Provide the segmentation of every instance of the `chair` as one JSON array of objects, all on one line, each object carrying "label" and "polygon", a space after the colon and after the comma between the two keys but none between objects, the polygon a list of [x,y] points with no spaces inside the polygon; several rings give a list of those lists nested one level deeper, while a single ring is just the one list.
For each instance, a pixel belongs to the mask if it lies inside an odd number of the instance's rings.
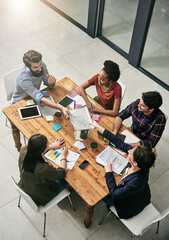
[{"label": "chair", "polygon": [[[157,228],[156,233],[158,233],[159,229],[159,224],[161,219],[162,219],[169,214],[169,207],[160,213],[161,212],[157,211],[155,207],[151,203],[145,207],[142,212],[141,212],[137,215],[129,219],[120,219],[127,228],[132,232],[131,239],[135,236],[141,235],[147,231],[148,229],[152,224],[157,222]],[[98,224],[101,225],[103,221],[107,218],[110,213],[113,212],[118,218],[118,216],[117,212],[114,206],[112,206],[111,205],[110,210],[106,216],[105,215],[104,219]]]},{"label": "chair", "polygon": [[70,191],[69,193],[68,189],[65,189],[61,192],[54,198],[50,201],[44,206],[37,206],[37,205],[28,194],[23,191],[20,186],[16,183],[15,179],[11,176],[12,181],[14,184],[19,194],[18,208],[20,205],[21,197],[23,197],[30,207],[37,213],[39,213],[44,214],[44,218],[43,233],[43,237],[45,237],[46,221],[46,211],[53,207],[53,206],[57,204],[65,198],[68,197],[68,198],[73,209],[75,212],[75,209],[70,197]]},{"label": "chair", "polygon": [[[9,72],[3,76],[4,80],[5,88],[6,89],[7,101],[10,103],[8,104],[12,104],[11,102],[13,93],[14,91],[16,77],[21,70],[23,68],[20,68],[16,69],[12,71]],[[5,126],[7,126],[8,128],[7,121],[8,120],[6,116]],[[25,136],[23,136],[24,138],[24,143],[26,146],[26,140]]]},{"label": "chair", "polygon": [[122,89],[122,94],[121,99],[123,99],[126,89],[126,87],[120,80],[116,81],[119,83]]},{"label": "chair", "polygon": [[[3,76],[4,80],[5,88],[6,90],[7,100],[9,103],[10,104],[11,104],[12,96],[14,91],[15,81],[17,74],[20,72],[21,68],[19,68],[14,70],[10,72],[9,72]],[[7,127],[7,117],[6,120],[6,124],[5,124]]]}]

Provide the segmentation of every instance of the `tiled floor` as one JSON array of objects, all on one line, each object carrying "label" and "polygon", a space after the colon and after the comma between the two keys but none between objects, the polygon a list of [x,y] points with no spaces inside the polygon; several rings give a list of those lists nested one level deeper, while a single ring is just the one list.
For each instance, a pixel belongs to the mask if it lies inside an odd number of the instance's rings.
[{"label": "tiled floor", "polygon": [[[15,68],[22,66],[22,59],[23,53],[30,49],[34,49],[41,52],[51,74],[55,75],[58,80],[66,76],[70,77],[75,83],[80,84],[99,71],[102,67],[103,62],[107,59],[111,59],[120,65],[121,72],[121,76],[120,80],[128,87],[122,103],[122,109],[132,101],[140,97],[142,92],[150,90],[157,90],[162,94],[164,102],[162,109],[169,117],[169,111],[167,106],[169,101],[169,93],[150,79],[129,65],[127,61],[97,38],[93,39],[49,8],[38,0],[29,0],[26,9],[19,12],[19,6],[16,10],[13,5],[14,0],[0,0],[0,6],[0,79],[1,83],[0,94],[0,105],[2,110],[7,104],[5,90],[3,82],[3,74]],[[17,207],[17,202],[18,196],[10,179],[10,175],[13,175],[18,181],[19,175],[17,163],[18,159],[18,154],[14,146],[11,134],[11,130],[5,126],[5,115],[0,111],[0,151],[1,155],[0,162],[0,190],[1,194],[0,201],[0,240],[9,240],[14,239],[21,240],[44,239],[41,235],[43,218],[37,215],[22,201],[23,211],[20,211]],[[63,239],[72,240],[76,239],[81,240],[87,239],[92,240],[99,239],[110,240],[108,239],[123,240],[130,239],[130,233],[126,228],[113,214],[100,226],[97,224],[106,212],[105,204],[101,202],[96,205],[92,225],[89,229],[85,228],[83,223],[84,217],[84,203],[77,194],[73,191],[72,196],[77,212],[73,212],[66,199],[57,206],[53,207],[49,212],[47,222],[47,230],[46,239],[49,240]],[[169,206],[169,162],[168,158],[169,150],[169,127],[168,122],[165,131],[157,147],[158,154],[156,166],[151,169],[150,178],[150,182],[152,193],[152,203],[161,211]],[[135,239],[140,239],[169,240],[169,215],[161,223],[160,231],[158,235],[155,232],[155,225],[153,225],[143,237],[135,237]],[[91,96],[95,95],[92,88],[88,91]],[[23,0],[19,3],[27,2]],[[126,120],[126,125],[130,122]],[[20,0],[16,0],[15,4]]]}]

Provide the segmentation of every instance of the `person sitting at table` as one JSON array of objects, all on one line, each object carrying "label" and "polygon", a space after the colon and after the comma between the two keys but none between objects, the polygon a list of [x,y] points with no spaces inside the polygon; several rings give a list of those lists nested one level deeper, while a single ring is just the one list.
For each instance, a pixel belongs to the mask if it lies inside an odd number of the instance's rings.
[{"label": "person sitting at table", "polygon": [[[79,90],[80,93],[82,97],[83,97],[90,112],[96,112],[107,115],[112,116],[116,116],[118,113],[120,108],[121,100],[121,96],[122,92],[121,87],[117,81],[118,80],[120,76],[120,72],[119,67],[116,63],[110,60],[108,60],[104,62],[104,66],[102,70],[101,70],[99,74],[97,74],[90,79],[84,83],[80,85]],[[87,96],[85,89],[86,89],[92,85],[95,85],[96,87],[97,92],[98,96],[93,99],[98,102],[104,109],[101,109],[92,105],[88,99]]]},{"label": "person sitting at table", "polygon": [[113,127],[114,127],[113,132],[114,134],[118,134],[117,133],[120,128],[122,124],[122,121],[132,116],[132,122],[131,131],[141,139],[142,140],[137,143],[131,143],[132,146],[137,146],[142,145],[154,148],[160,139],[164,130],[166,122],[166,119],[164,114],[159,108],[162,104],[162,98],[159,92],[155,91],[151,91],[143,93],[142,92],[142,97],[133,102],[120,112],[115,119]]},{"label": "person sitting at table", "polygon": [[[60,192],[69,185],[64,179],[66,174],[67,162],[66,158],[67,158],[68,151],[65,145],[64,139],[60,139],[49,145],[47,138],[41,134],[36,134],[31,136],[28,142],[28,146],[22,147],[20,152],[19,163],[20,177],[19,186],[34,200],[37,205],[45,205]],[[42,155],[46,152],[51,149],[57,149],[61,147],[61,158],[60,165],[57,169],[47,163]]]},{"label": "person sitting at table", "polygon": [[106,175],[105,173],[106,183],[109,190],[109,194],[103,200],[107,205],[108,208],[113,205],[115,207],[118,214],[119,218],[127,219],[132,217],[136,215],[142,211],[150,202],[151,196],[150,190],[148,182],[149,176],[149,168],[152,167],[155,161],[155,155],[150,148],[142,145],[134,147],[130,145],[125,143],[115,135],[109,131],[102,127],[97,123],[93,121],[92,125],[100,131],[103,135],[106,138],[122,150],[127,153],[128,151],[128,155],[127,157],[128,163],[125,170],[125,174],[117,185],[114,176],[112,172],[112,165],[109,161],[105,167]]},{"label": "person sitting at table", "polygon": [[[14,91],[12,99],[12,103],[15,103],[29,96],[33,98],[34,99],[36,103],[46,105],[52,108],[58,109],[63,112],[63,113],[67,118],[69,113],[69,112],[67,108],[61,106],[47,98],[46,97],[47,92],[43,91],[45,92],[39,90],[42,82],[43,80],[44,85],[48,86],[49,88],[53,88],[55,84],[56,80],[54,76],[50,75],[45,64],[42,60],[42,56],[39,52],[32,50],[30,50],[25,53],[23,57],[23,61],[25,65],[17,76],[16,79]],[[20,135],[19,131],[13,123],[11,123],[12,132],[15,144],[15,148],[16,147],[19,152],[21,147],[20,139]]]}]

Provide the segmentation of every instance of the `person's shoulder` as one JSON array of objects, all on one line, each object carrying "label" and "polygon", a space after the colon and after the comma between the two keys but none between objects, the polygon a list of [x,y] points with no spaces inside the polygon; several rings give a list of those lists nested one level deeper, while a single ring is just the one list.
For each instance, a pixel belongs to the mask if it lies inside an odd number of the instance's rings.
[{"label": "person's shoulder", "polygon": [[87,81],[91,82],[94,82],[98,80],[99,73],[98,75],[98,73],[96,74],[91,78]]},{"label": "person's shoulder", "polygon": [[157,114],[157,118],[159,118],[164,122],[168,121],[167,120],[167,116],[163,113],[161,109],[158,109]]},{"label": "person's shoulder", "polygon": [[22,81],[26,79],[32,78],[31,74],[30,73],[25,66],[21,69],[21,70],[17,76],[17,81],[21,82]]}]

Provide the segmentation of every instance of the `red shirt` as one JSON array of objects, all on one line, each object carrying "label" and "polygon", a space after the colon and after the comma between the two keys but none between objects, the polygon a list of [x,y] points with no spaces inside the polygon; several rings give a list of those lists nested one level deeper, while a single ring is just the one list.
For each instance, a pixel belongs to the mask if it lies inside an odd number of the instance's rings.
[{"label": "red shirt", "polygon": [[98,96],[98,101],[101,106],[106,109],[113,109],[114,101],[114,99],[121,98],[121,87],[117,82],[113,82],[113,83],[110,89],[110,92],[106,93],[104,93],[101,87],[101,86],[98,85],[98,78],[99,74],[97,74],[90,79],[88,81],[91,85],[95,85],[96,87],[97,92]]}]

